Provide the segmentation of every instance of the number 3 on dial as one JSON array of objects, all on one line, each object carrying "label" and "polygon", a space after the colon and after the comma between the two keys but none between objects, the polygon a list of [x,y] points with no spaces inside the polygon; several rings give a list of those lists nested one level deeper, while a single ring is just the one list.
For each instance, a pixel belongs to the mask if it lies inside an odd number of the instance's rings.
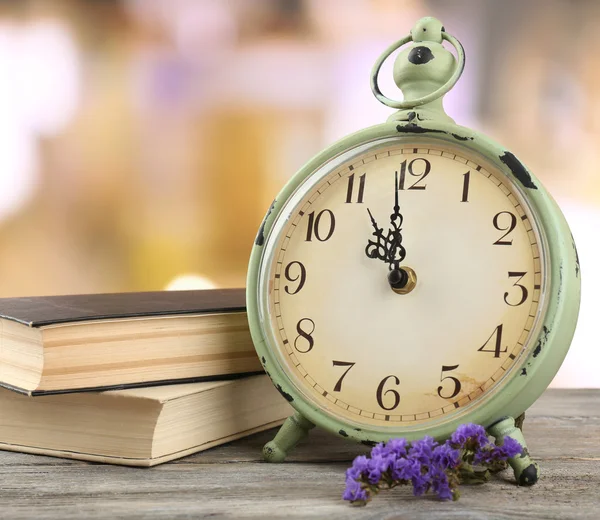
[{"label": "number 3 on dial", "polygon": [[509,292],[504,293],[504,302],[510,306],[514,307],[518,306],[522,304],[527,300],[529,292],[527,288],[523,285],[519,283],[527,274],[527,272],[508,272],[508,278],[517,278],[517,281],[512,285],[520,289],[521,293],[520,297],[516,303],[512,303],[508,300],[509,296]]}]

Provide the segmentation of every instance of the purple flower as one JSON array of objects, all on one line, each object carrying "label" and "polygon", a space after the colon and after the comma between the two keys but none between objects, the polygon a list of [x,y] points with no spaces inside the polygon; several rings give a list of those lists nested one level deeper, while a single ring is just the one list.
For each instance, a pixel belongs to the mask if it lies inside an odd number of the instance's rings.
[{"label": "purple flower", "polygon": [[452,435],[450,440],[452,444],[463,449],[469,441],[475,445],[475,448],[479,447],[483,447],[489,444],[489,440],[483,427],[479,425],[469,423],[467,424],[460,425]]},{"label": "purple flower", "polygon": [[414,496],[420,496],[427,492],[430,486],[429,481],[424,475],[419,475],[412,478],[413,492]]},{"label": "purple flower", "polygon": [[373,447],[371,451],[371,457],[376,456],[387,456],[389,452],[389,451],[386,446],[387,445],[382,442],[380,442]]},{"label": "purple flower", "polygon": [[475,424],[466,424],[458,427],[449,440],[440,445],[431,437],[427,436],[410,444],[403,438],[390,439],[387,443],[379,443],[372,450],[370,457],[360,456],[355,458],[352,465],[346,472],[346,487],[342,497],[347,501],[365,503],[374,495],[383,489],[412,483],[414,496],[420,496],[432,490],[442,500],[457,499],[459,495],[457,485],[464,476],[461,471],[475,475],[480,473],[472,468],[472,463],[499,469],[497,462],[505,460],[523,453],[523,447],[511,437],[505,437],[499,445],[490,442],[483,427]]},{"label": "purple flower", "polygon": [[450,487],[447,474],[443,469],[438,467],[432,466],[429,470],[427,476],[428,479],[431,484],[431,488],[433,492],[437,494],[440,499],[449,500],[453,498],[453,493]]},{"label": "purple flower", "polygon": [[386,448],[390,454],[391,452],[398,457],[405,456],[407,453],[407,447],[408,443],[405,438],[393,438],[386,444]]},{"label": "purple flower", "polygon": [[377,484],[381,479],[381,474],[388,470],[392,462],[389,457],[380,455],[376,455],[368,460],[367,472],[367,476],[368,480],[371,484]]},{"label": "purple flower", "polygon": [[374,447],[372,449],[371,453],[371,457],[379,455],[386,457],[392,455],[398,457],[406,455],[408,443],[406,439],[402,438],[392,438],[386,443],[379,443]]},{"label": "purple flower", "polygon": [[428,465],[430,462],[433,453],[433,449],[438,445],[436,441],[430,436],[426,436],[421,440],[413,442],[409,451],[409,456],[412,458],[418,460],[422,464]]},{"label": "purple flower", "polygon": [[421,465],[419,461],[411,458],[398,458],[395,462],[392,468],[391,474],[393,479],[398,480],[410,480],[416,477],[420,477],[421,473]]},{"label": "purple flower", "polygon": [[481,450],[475,453],[475,455],[473,459],[473,463],[477,465],[486,465],[490,464],[496,460],[498,460],[498,452],[493,449],[495,448],[484,449],[486,450]]},{"label": "purple flower", "polygon": [[500,449],[503,458],[510,458],[523,453],[523,447],[516,440],[511,437],[504,437],[503,444],[498,447]]},{"label": "purple flower", "polygon": [[369,461],[366,456],[361,455],[356,457],[353,462],[352,466],[346,472],[346,477],[355,480],[359,480],[361,477],[363,472],[366,472],[368,467]]},{"label": "purple flower", "polygon": [[349,501],[366,501],[368,497],[366,492],[359,483],[352,479],[346,479],[346,487],[343,493],[342,498]]},{"label": "purple flower", "polygon": [[441,469],[455,468],[459,463],[460,457],[460,453],[457,449],[453,449],[450,444],[447,442],[434,448],[431,460],[432,464],[438,468]]},{"label": "purple flower", "polygon": [[502,445],[492,445],[476,452],[474,458],[474,464],[490,464],[496,461],[505,460],[515,456],[523,452],[523,448],[517,441],[510,437],[505,437]]}]

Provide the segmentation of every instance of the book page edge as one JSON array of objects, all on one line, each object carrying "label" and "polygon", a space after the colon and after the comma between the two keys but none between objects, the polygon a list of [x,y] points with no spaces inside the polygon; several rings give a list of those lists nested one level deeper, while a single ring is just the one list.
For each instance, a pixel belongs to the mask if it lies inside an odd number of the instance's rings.
[{"label": "book page edge", "polygon": [[230,435],[196,446],[155,458],[134,458],[114,457],[94,454],[42,448],[12,444],[0,443],[0,450],[2,450],[67,459],[136,467],[151,467],[184,457],[199,452],[272,428],[279,426],[283,423],[286,417],[240,432]]}]

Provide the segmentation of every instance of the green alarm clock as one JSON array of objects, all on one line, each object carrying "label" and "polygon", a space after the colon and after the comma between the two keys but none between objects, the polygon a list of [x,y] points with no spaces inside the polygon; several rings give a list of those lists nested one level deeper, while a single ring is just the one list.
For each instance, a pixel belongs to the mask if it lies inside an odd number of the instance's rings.
[{"label": "green alarm clock", "polygon": [[[408,36],[389,47],[374,64],[370,84],[377,99],[397,110],[386,122],[349,135],[318,154],[297,172],[275,199],[260,228],[251,254],[247,285],[247,312],[254,344],[267,374],[296,411],[263,450],[266,461],[281,461],[314,424],[343,437],[370,445],[398,436],[413,440],[428,435],[443,441],[462,423],[481,423],[499,444],[507,434],[524,446],[523,454],[509,460],[520,485],[536,483],[540,470],[530,457],[517,421],[549,385],[567,353],[576,325],[580,299],[580,278],[578,254],[567,222],[550,195],[515,155],[487,137],[455,123],[443,110],[442,98],[459,79],[465,63],[463,46],[435,18],[422,18]],[[396,50],[407,43],[393,64],[394,81],[404,94],[404,101],[391,100],[381,93],[377,80],[381,64]],[[445,40],[455,47],[457,58],[441,44]]]}]

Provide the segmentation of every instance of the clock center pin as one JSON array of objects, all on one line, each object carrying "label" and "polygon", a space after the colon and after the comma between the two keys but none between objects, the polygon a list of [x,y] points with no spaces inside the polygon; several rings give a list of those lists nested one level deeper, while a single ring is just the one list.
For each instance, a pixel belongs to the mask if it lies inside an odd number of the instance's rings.
[{"label": "clock center pin", "polygon": [[417,279],[416,272],[411,268],[406,266],[402,266],[397,269],[391,270],[388,275],[388,281],[392,290],[398,294],[408,294],[416,287]]}]

